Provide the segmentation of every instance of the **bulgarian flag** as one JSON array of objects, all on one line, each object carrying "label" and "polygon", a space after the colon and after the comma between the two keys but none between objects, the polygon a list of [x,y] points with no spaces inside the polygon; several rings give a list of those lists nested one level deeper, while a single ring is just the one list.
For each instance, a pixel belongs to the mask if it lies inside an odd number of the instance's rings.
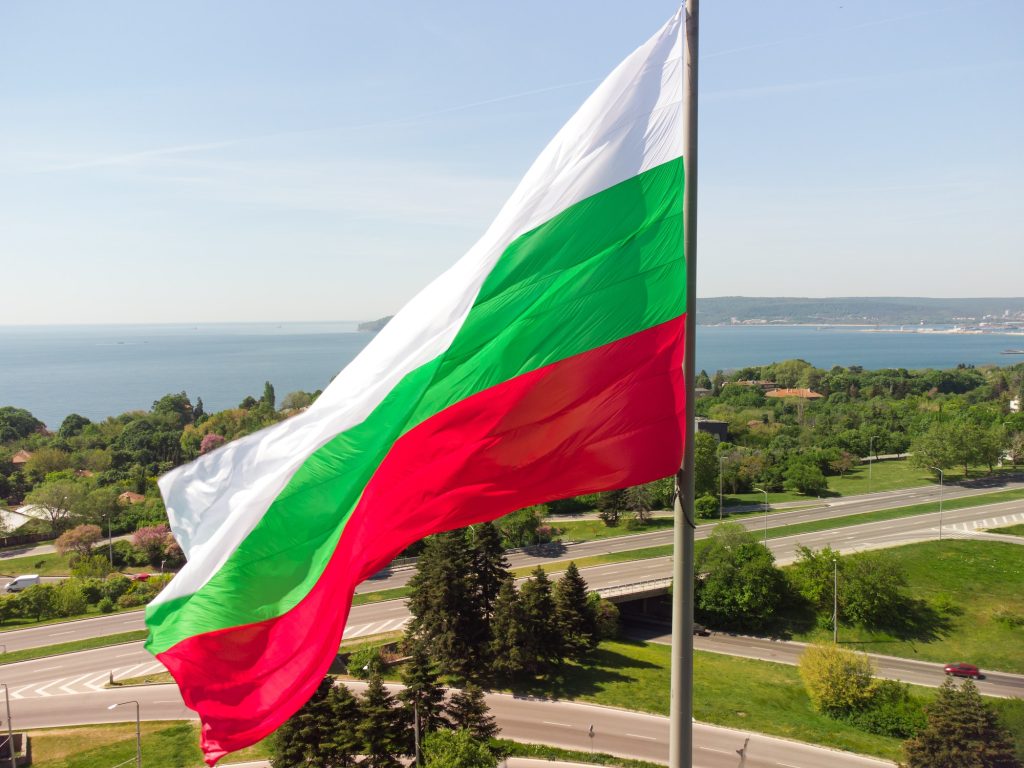
[{"label": "bulgarian flag", "polygon": [[187,556],[187,565],[147,608],[148,648],[175,677],[187,705],[202,716],[202,748],[208,764],[267,735],[303,705],[327,671],[339,647],[356,585],[387,565],[404,548],[427,535],[488,520],[545,501],[647,482],[676,472],[683,452],[685,285],[682,227],[682,19],[679,13],[611,73],[541,153],[487,231],[469,252],[407,304],[304,413],[223,447],[162,477],[160,484],[174,534]]}]

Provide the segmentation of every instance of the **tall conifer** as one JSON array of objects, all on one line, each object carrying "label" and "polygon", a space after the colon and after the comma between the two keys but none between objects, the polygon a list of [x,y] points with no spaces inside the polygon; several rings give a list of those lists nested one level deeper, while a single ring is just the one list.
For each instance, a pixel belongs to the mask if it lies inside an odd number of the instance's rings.
[{"label": "tall conifer", "polygon": [[566,572],[555,584],[553,594],[556,609],[555,618],[566,655],[574,659],[581,659],[596,646],[596,618],[592,604],[588,597],[587,585],[574,562],[570,562]]},{"label": "tall conifer", "polygon": [[495,603],[494,614],[491,624],[492,637],[490,648],[491,665],[496,675],[515,681],[525,673],[536,671],[537,663],[535,652],[529,640],[522,605],[512,577],[508,576],[502,584]]},{"label": "tall conifer", "polygon": [[373,674],[360,703],[363,718],[357,730],[361,743],[364,757],[360,765],[366,768],[399,768],[402,764],[399,758],[408,753],[409,735],[412,724],[405,721],[402,711],[397,707],[394,699],[384,686],[379,674]]}]

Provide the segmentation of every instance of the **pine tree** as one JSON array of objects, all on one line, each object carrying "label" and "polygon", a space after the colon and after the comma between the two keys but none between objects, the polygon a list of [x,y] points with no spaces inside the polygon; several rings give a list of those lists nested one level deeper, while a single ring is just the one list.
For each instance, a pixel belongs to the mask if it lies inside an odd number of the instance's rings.
[{"label": "pine tree", "polygon": [[498,735],[500,731],[493,715],[491,715],[485,699],[483,690],[476,685],[468,684],[461,690],[457,691],[451,696],[447,708],[447,712],[451,727],[457,730],[462,729],[468,730],[475,739],[486,742]]},{"label": "pine tree", "polygon": [[[447,724],[445,718],[444,691],[435,668],[423,648],[418,646],[413,649],[412,656],[403,673],[402,678],[406,687],[397,696],[402,703],[405,722],[414,723],[418,715],[421,741],[425,734],[432,732]],[[407,745],[411,751],[414,741]],[[410,740],[414,736],[410,730]]]},{"label": "pine tree", "polygon": [[413,616],[407,631],[410,646],[421,645],[439,665],[443,671],[467,679],[480,671],[480,651],[485,648],[487,630],[477,597],[477,586],[471,570],[472,564],[464,529],[439,534],[428,539],[417,563],[418,572],[410,582],[409,609]]},{"label": "pine tree", "polygon": [[495,602],[502,584],[509,575],[509,565],[501,539],[501,534],[497,526],[490,521],[474,527],[474,535],[472,556],[473,568],[480,600],[482,614],[488,622],[493,615]]},{"label": "pine tree", "polygon": [[1000,725],[994,712],[985,704],[973,682],[967,679],[959,689],[947,679],[940,688],[936,699],[925,707],[929,725],[915,737],[904,743],[904,751],[908,768],[1020,768],[1021,762],[1016,758],[1013,744],[1007,732]]},{"label": "pine tree", "polygon": [[612,527],[618,525],[621,514],[626,508],[627,500],[625,491],[621,489],[601,493],[598,497],[596,505],[599,511],[598,516],[607,526]]},{"label": "pine tree", "polygon": [[357,765],[357,757],[361,754],[363,745],[359,733],[359,726],[362,719],[362,714],[358,700],[344,684],[337,684],[332,687],[328,701],[332,719],[331,730],[327,748],[331,768],[347,768]]},{"label": "pine tree", "polygon": [[276,402],[276,397],[274,388],[270,381],[265,381],[263,394],[259,402],[270,410],[274,410]]},{"label": "pine tree", "polygon": [[333,714],[329,699],[332,687],[332,678],[325,677],[308,701],[276,731],[273,741],[271,763],[275,768],[290,768],[301,765],[313,768],[328,768],[334,765],[330,760],[330,744],[333,727]]},{"label": "pine tree", "polygon": [[525,673],[534,673],[537,667],[536,655],[530,655],[530,644],[528,640],[525,619],[519,595],[515,587],[513,578],[509,575],[503,582],[495,602],[494,613],[491,623],[492,640],[490,646],[491,667],[498,675],[514,681]]},{"label": "pine tree", "polygon": [[551,583],[543,569],[538,566],[534,571],[531,578],[524,583],[520,592],[520,596],[523,612],[527,654],[536,658],[542,667],[561,662],[563,655],[563,647],[556,621],[555,604],[552,594]]},{"label": "pine tree", "polygon": [[369,768],[399,768],[402,764],[398,757],[408,754],[406,745],[411,742],[409,735],[410,724],[405,722],[401,710],[397,707],[394,699],[384,686],[379,675],[374,673],[359,705],[364,717],[358,726],[357,731],[364,757],[360,765]]},{"label": "pine tree", "polygon": [[587,585],[574,562],[570,562],[569,566],[560,580],[554,585],[553,594],[555,606],[555,619],[563,642],[566,655],[570,658],[580,660],[596,646],[596,617],[588,593]]}]

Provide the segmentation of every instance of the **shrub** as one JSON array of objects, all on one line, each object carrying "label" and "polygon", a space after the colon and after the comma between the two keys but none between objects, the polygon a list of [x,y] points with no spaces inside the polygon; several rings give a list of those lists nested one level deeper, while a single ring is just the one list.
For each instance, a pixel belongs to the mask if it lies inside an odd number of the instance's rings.
[{"label": "shrub", "polygon": [[102,589],[103,597],[115,602],[128,591],[132,584],[128,578],[119,574],[114,574],[105,579]]},{"label": "shrub", "polygon": [[799,662],[799,672],[811,701],[818,711],[832,717],[842,717],[851,715],[865,709],[872,696],[872,665],[866,654],[860,654],[832,645],[812,645],[807,647]]},{"label": "shrub", "polygon": [[380,673],[384,666],[384,663],[379,646],[365,645],[354,650],[350,653],[347,663],[348,673],[361,679],[367,679],[374,673]]},{"label": "shrub", "polygon": [[695,500],[695,513],[698,518],[709,519],[719,516],[719,500],[714,496],[706,493]]},{"label": "shrub", "polygon": [[101,613],[108,614],[114,611],[115,605],[113,601],[108,597],[103,597],[98,604],[98,608]]},{"label": "shrub", "polygon": [[898,681],[890,680],[876,680],[872,686],[870,700],[865,709],[850,716],[847,720],[857,727],[874,734],[905,739],[915,735],[928,724],[922,705],[909,694],[909,686]]},{"label": "shrub", "polygon": [[38,621],[52,617],[54,613],[54,587],[49,584],[40,584],[29,587],[17,594],[17,602],[20,613],[27,617],[34,617]]},{"label": "shrub", "polygon": [[595,633],[598,640],[613,639],[618,637],[620,628],[620,612],[616,604],[601,598],[595,591],[587,595],[592,605],[595,618]]},{"label": "shrub", "polygon": [[1024,627],[1024,615],[1016,613],[1007,609],[998,609],[993,614],[994,621],[1010,629]]},{"label": "shrub", "polygon": [[165,558],[165,549],[169,530],[168,526],[162,524],[138,529],[133,535],[132,542],[136,549],[144,553],[147,562],[153,567],[158,567]]},{"label": "shrub", "polygon": [[103,579],[95,578],[84,578],[78,580],[80,588],[88,604],[93,605],[98,603],[103,598],[103,590],[105,582]]},{"label": "shrub", "polygon": [[146,605],[152,596],[140,591],[138,592],[129,592],[122,595],[117,599],[116,603],[118,607],[123,609],[139,607]]},{"label": "shrub", "polygon": [[0,625],[8,620],[19,616],[20,613],[16,595],[0,595]]},{"label": "shrub", "polygon": [[81,587],[78,579],[69,579],[62,582],[55,587],[53,593],[54,615],[61,617],[70,617],[80,615],[86,612],[88,604],[86,597]]},{"label": "shrub", "polygon": [[83,556],[75,557],[72,562],[71,569],[72,575],[81,579],[101,579],[106,577],[113,569],[110,563],[107,555],[99,554],[95,554],[87,557]]}]

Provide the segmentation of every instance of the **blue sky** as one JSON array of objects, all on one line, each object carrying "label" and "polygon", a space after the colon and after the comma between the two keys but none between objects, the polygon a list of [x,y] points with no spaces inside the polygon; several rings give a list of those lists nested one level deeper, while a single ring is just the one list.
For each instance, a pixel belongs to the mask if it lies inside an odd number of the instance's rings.
[{"label": "blue sky", "polygon": [[[4,290],[0,324],[363,319],[391,313],[468,248],[486,226],[537,153],[602,77],[676,10],[673,1],[605,2],[432,3],[264,2],[93,3],[14,1],[0,4],[0,252]],[[706,0],[702,9],[699,261],[698,295],[855,295],[1018,296],[1024,292],[1024,4],[1016,0],[957,2],[902,0]]]}]

